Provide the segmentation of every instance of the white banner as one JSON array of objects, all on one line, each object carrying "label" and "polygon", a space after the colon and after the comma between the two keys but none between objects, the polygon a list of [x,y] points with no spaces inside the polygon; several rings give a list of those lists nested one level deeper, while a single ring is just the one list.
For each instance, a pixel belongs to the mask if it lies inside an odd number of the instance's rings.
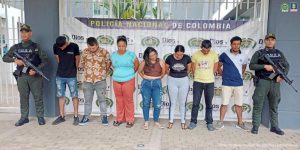
[{"label": "white banner", "polygon": [[[175,46],[179,44],[184,45],[186,50],[186,54],[190,55],[200,49],[199,46],[202,40],[207,39],[211,40],[213,44],[211,48],[219,54],[230,49],[230,39],[234,36],[239,36],[243,39],[242,46],[242,51],[247,54],[249,62],[253,53],[263,46],[263,34],[261,21],[230,21],[198,20],[128,20],[112,19],[90,18],[79,18],[67,17],[62,19],[63,23],[61,26],[61,34],[67,37],[70,41],[78,44],[81,50],[86,49],[86,38],[91,37],[95,37],[99,42],[101,47],[105,48],[111,53],[117,50],[116,41],[118,35],[125,35],[128,39],[128,45],[127,49],[135,52],[137,56],[141,61],[144,49],[149,46],[154,47],[159,52],[159,57],[164,59],[174,51]],[[251,72],[247,70],[247,74],[244,80],[244,95],[243,116],[245,120],[251,120],[252,112],[252,96],[254,89],[251,77]],[[215,88],[215,95],[213,101],[213,113],[214,119],[219,119],[219,111],[221,100],[221,77],[216,77]],[[136,90],[134,95],[135,107],[135,112],[136,116],[142,116],[140,85],[142,79],[137,75]],[[167,118],[170,104],[167,92],[166,83],[166,76],[163,80],[163,92],[162,101],[161,118]],[[109,109],[109,113],[115,114],[115,98],[111,84],[111,78],[107,79],[107,100]],[[84,106],[84,100],[82,88],[82,71],[78,71],[79,89],[79,97],[80,101],[79,112],[83,112]],[[189,119],[192,106],[192,78],[190,81],[190,90],[187,102],[187,119]],[[236,117],[232,101],[228,109],[225,120],[234,120]],[[71,99],[67,90],[67,95],[66,112],[73,112],[73,107]],[[93,104],[93,113],[100,113],[98,100],[95,93]],[[205,109],[204,98],[202,98],[199,113],[199,119],[203,119]],[[179,117],[179,109],[176,107],[176,116]]]}]

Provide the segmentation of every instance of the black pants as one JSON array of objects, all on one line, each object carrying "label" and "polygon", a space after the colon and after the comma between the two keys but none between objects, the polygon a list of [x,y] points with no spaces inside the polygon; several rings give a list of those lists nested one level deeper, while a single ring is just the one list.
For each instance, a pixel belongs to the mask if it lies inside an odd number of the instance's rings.
[{"label": "black pants", "polygon": [[195,82],[194,80],[193,85],[193,103],[191,115],[191,122],[197,124],[197,120],[201,98],[203,92],[204,90],[205,103],[206,105],[205,120],[208,123],[206,124],[211,124],[213,123],[212,110],[213,110],[212,101],[214,94],[214,83],[207,83]]}]

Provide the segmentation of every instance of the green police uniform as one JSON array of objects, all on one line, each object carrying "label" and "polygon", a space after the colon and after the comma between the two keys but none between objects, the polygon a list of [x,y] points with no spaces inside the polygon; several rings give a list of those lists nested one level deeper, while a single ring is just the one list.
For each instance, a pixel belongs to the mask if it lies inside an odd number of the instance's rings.
[{"label": "green police uniform", "polygon": [[[17,84],[20,96],[21,121],[23,119],[28,120],[29,108],[29,96],[30,92],[31,92],[35,100],[36,112],[38,118],[42,118],[43,120],[44,114],[43,96],[42,89],[42,84],[43,80],[41,76],[37,74],[33,76],[28,75],[29,69],[25,72],[27,73],[22,73],[23,67],[24,66],[17,66],[17,70],[19,70],[19,75],[17,79]],[[43,69],[48,62],[48,57],[46,53],[35,43],[30,40],[31,41],[24,42],[22,41],[21,43],[13,45],[7,53],[3,57],[3,61],[9,63],[14,62],[16,58],[15,57],[13,53],[16,51],[17,52],[23,57],[30,61],[35,66],[40,69]],[[21,31],[27,29],[26,31],[31,31],[29,26],[23,26],[22,28],[21,26]]]},{"label": "green police uniform", "polygon": [[[286,59],[281,51],[277,49],[269,49],[265,48],[258,51],[253,54],[249,67],[250,69],[255,71],[255,76],[258,78],[253,96],[253,112],[252,119],[253,129],[251,130],[255,130],[257,131],[261,122],[261,115],[263,107],[264,102],[267,98],[269,102],[269,103],[271,128],[278,128],[278,104],[279,104],[281,100],[280,89],[280,83],[276,81],[276,77],[273,79],[269,79],[269,76],[274,72],[272,71],[267,71],[264,69],[264,65],[269,65],[269,63],[264,59],[264,55],[268,55],[271,59],[273,61],[277,64],[284,66],[284,72],[287,74],[289,70],[289,65]],[[268,37],[266,36],[266,38],[270,38]]]}]

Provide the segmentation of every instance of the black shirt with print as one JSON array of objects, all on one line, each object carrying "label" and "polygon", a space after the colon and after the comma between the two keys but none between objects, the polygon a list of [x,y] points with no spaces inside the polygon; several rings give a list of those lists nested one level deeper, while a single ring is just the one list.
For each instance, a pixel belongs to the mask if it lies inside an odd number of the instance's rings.
[{"label": "black shirt with print", "polygon": [[67,78],[72,78],[76,77],[77,73],[76,62],[75,56],[80,55],[79,49],[78,45],[74,43],[70,43],[64,50],[62,50],[54,44],[53,48],[54,52],[54,55],[56,55],[59,57],[59,61],[57,71],[57,75],[58,77]]},{"label": "black shirt with print", "polygon": [[174,55],[169,55],[171,56],[168,56],[166,60],[166,65],[167,63],[170,67],[170,71],[169,75],[172,77],[176,78],[180,78],[188,76],[187,70],[187,66],[190,62],[191,64],[191,59],[188,55],[184,55],[182,59],[180,60],[176,60],[174,57]]}]

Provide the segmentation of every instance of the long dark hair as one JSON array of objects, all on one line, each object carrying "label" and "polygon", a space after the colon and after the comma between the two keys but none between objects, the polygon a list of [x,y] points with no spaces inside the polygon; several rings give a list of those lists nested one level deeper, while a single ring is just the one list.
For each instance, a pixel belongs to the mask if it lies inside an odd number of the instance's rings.
[{"label": "long dark hair", "polygon": [[[151,52],[155,52],[156,54],[157,55],[158,55],[157,51],[152,47],[147,47],[144,52],[143,58],[145,62],[145,65],[148,66],[153,66],[153,65],[150,60],[149,57],[149,56]],[[156,61],[160,60],[158,59],[158,57]]]}]

